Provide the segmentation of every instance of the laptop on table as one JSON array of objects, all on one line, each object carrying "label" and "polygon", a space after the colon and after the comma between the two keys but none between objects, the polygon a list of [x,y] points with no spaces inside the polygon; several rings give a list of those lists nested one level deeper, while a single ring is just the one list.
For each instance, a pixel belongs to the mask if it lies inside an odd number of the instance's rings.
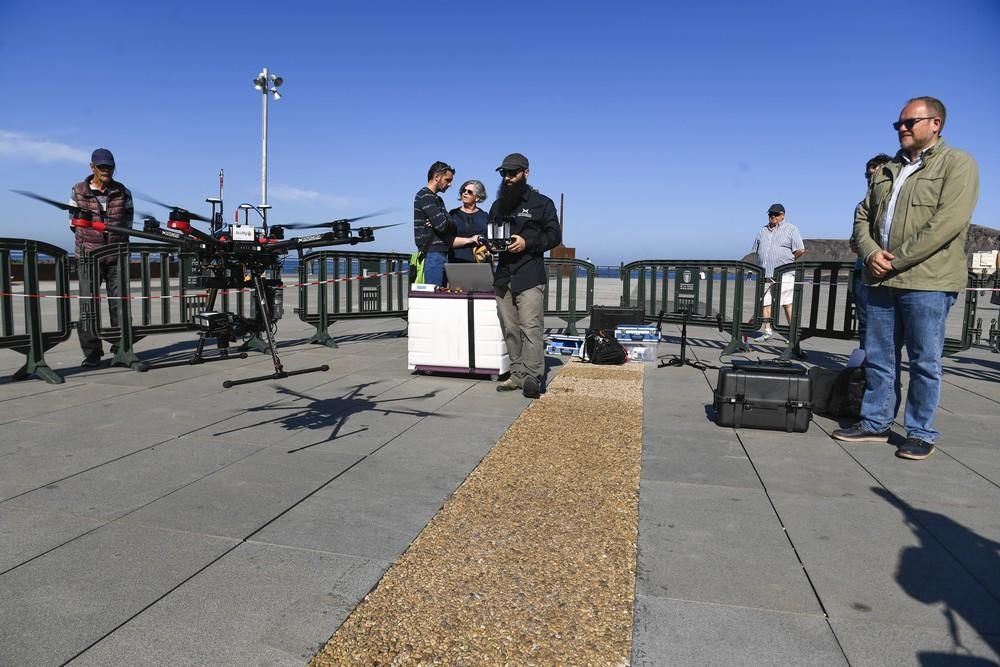
[{"label": "laptop on table", "polygon": [[445,263],[445,268],[449,289],[460,290],[464,292],[494,292],[494,279],[492,266],[487,263]]}]

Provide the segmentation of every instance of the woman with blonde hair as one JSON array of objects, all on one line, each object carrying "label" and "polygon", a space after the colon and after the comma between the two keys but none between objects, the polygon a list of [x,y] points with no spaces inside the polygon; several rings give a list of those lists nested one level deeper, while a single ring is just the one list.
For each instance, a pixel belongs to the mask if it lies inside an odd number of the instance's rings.
[{"label": "woman with blonde hair", "polygon": [[466,180],[459,189],[459,199],[462,205],[453,209],[449,212],[455,226],[455,235],[449,255],[449,262],[465,262],[469,263],[483,261],[484,253],[478,250],[476,246],[481,246],[480,237],[486,237],[489,218],[487,212],[477,206],[487,198],[485,186],[479,180]]}]

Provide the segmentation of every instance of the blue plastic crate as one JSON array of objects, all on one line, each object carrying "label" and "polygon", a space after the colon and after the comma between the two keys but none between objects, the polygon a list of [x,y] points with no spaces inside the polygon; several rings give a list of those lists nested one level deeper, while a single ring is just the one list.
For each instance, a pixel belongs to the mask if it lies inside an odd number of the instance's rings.
[{"label": "blue plastic crate", "polygon": [[546,347],[546,353],[559,356],[571,356],[582,357],[583,337],[571,336],[551,336]]},{"label": "blue plastic crate", "polygon": [[660,338],[655,325],[621,325],[615,328],[615,338],[620,341],[641,342],[658,342]]}]

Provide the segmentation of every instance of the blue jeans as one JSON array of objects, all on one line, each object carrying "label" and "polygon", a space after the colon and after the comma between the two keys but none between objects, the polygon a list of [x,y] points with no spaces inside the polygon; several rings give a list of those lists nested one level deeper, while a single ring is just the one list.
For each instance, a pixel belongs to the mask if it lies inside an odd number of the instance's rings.
[{"label": "blue jeans", "polygon": [[445,273],[444,266],[447,260],[447,252],[428,251],[425,257],[424,268],[424,282],[427,284],[433,284],[441,287],[445,287]]},{"label": "blue jeans", "polygon": [[909,380],[904,420],[907,436],[934,443],[940,434],[933,429],[933,420],[939,402],[942,372],[941,366],[947,314],[957,298],[957,293],[909,290],[885,287],[869,287],[864,345],[866,353],[865,363],[867,386],[862,405],[860,427],[867,431],[879,433],[890,428],[901,402],[901,349],[906,346],[909,367]]}]

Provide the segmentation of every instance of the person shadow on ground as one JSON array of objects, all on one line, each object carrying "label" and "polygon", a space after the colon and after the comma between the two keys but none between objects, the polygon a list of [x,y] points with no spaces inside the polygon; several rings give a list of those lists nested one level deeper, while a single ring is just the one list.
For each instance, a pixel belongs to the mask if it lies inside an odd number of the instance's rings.
[{"label": "person shadow on ground", "polygon": [[961,617],[992,650],[996,658],[1000,658],[1000,637],[996,627],[998,619],[989,617],[977,602],[965,595],[965,587],[955,587],[953,577],[941,576],[941,552],[943,547],[994,600],[1000,591],[997,577],[1000,572],[1000,543],[980,535],[940,513],[915,508],[883,488],[873,487],[872,491],[899,510],[905,523],[919,540],[921,544],[902,549],[895,573],[896,581],[908,595],[927,605],[942,605],[952,642],[952,648],[949,652],[921,651],[916,656],[919,664],[925,667],[981,667],[999,665],[995,660],[977,656],[963,643],[957,617]]}]

